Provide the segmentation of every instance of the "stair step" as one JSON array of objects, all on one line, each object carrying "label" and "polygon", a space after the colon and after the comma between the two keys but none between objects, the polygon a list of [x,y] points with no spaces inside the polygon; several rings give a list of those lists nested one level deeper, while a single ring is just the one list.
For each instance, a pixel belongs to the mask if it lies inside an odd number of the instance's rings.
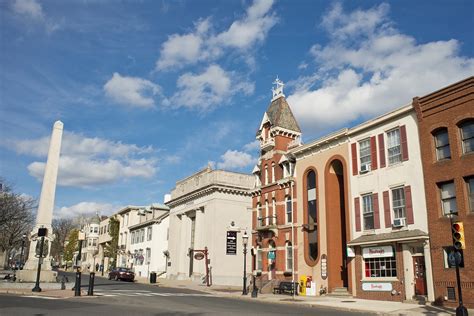
[{"label": "stair step", "polygon": [[326,294],[329,296],[347,297],[352,297],[351,293],[348,292],[347,288],[343,287],[341,288],[334,288],[331,293]]}]

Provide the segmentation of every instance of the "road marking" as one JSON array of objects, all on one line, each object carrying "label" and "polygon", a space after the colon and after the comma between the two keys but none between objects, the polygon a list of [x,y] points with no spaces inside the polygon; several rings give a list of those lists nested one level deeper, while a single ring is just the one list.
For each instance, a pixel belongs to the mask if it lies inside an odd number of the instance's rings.
[{"label": "road marking", "polygon": [[38,298],[45,299],[54,300],[59,299],[61,298],[54,297],[42,296],[38,296],[33,295],[29,296],[25,296],[23,297],[34,298]]},{"label": "road marking", "polygon": [[106,292],[104,291],[95,291],[94,294],[98,296],[111,297],[119,296],[136,297],[151,297],[155,296],[168,297],[208,297],[214,295],[207,293],[160,293],[148,291],[138,292],[129,292],[129,290],[123,291],[125,290],[110,290]]}]

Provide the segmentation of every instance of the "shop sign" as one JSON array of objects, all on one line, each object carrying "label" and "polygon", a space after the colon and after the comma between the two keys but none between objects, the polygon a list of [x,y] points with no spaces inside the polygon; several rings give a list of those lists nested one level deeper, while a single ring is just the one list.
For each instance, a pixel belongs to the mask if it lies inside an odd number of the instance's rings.
[{"label": "shop sign", "polygon": [[388,282],[364,282],[366,283],[362,283],[362,289],[365,291],[392,291],[392,283]]},{"label": "shop sign", "polygon": [[327,278],[327,258],[326,254],[322,254],[321,259],[321,278],[324,280],[328,279]]},{"label": "shop sign", "polygon": [[362,248],[363,258],[377,258],[388,257],[392,257],[394,256],[393,247],[391,246],[379,246],[375,247],[372,247]]}]

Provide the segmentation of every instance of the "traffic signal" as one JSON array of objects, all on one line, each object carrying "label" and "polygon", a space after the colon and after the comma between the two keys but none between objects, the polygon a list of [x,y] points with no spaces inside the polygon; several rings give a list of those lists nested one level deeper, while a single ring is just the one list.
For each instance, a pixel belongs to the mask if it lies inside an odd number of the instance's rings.
[{"label": "traffic signal", "polygon": [[454,247],[458,250],[463,249],[465,249],[465,245],[464,232],[463,223],[461,222],[454,222],[452,225],[452,231],[453,243]]}]

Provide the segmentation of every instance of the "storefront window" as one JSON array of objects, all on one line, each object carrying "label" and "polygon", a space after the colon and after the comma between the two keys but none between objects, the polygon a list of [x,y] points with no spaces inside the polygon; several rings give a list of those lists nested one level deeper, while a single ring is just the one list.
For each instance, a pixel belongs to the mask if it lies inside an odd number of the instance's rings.
[{"label": "storefront window", "polygon": [[386,258],[364,258],[365,266],[365,277],[369,278],[378,277],[396,277],[397,275],[396,265],[396,261],[395,257],[390,257]]}]

